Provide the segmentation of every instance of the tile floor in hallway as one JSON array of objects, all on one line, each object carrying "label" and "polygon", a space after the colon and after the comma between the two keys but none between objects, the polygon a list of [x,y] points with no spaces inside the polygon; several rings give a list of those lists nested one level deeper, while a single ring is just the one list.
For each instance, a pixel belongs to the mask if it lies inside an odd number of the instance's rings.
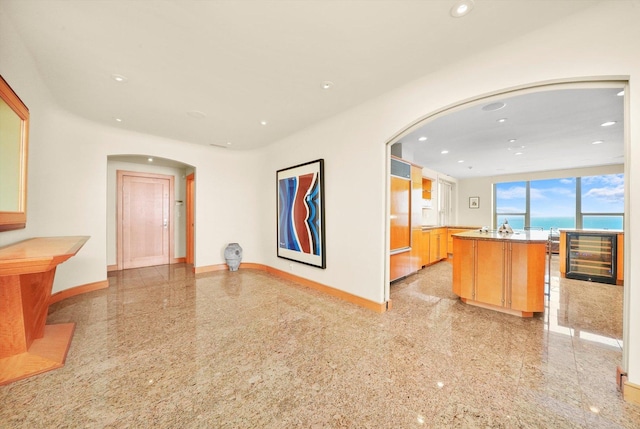
[{"label": "tile floor in hallway", "polygon": [[615,370],[621,359],[622,287],[553,278],[548,311],[528,320],[462,304],[451,292],[451,263],[441,262],[392,285],[393,309],[383,315],[251,269],[193,275],[186,265],[164,266],[122,271],[109,276],[110,288],[70,298],[51,306],[48,323],[76,322],[77,327],[64,368],[0,387],[0,428],[541,428],[640,428],[640,407],[623,402],[615,386]]}]

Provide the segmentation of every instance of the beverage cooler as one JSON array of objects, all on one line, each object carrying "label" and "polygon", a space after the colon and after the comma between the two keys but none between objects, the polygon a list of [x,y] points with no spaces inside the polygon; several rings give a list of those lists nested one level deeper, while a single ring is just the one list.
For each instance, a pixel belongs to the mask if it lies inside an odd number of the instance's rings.
[{"label": "beverage cooler", "polygon": [[617,236],[615,233],[607,234],[590,234],[587,232],[567,232],[566,248],[566,278],[612,284],[616,284],[616,254]]}]

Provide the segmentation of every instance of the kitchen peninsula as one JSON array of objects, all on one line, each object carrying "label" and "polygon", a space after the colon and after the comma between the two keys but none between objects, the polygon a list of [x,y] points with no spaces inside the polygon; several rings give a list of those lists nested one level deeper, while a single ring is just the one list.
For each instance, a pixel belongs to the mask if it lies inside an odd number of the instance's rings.
[{"label": "kitchen peninsula", "polygon": [[511,233],[469,231],[453,235],[453,291],[465,303],[515,315],[522,317],[532,317],[534,312],[544,312],[545,269],[548,234],[541,231],[527,231]]}]

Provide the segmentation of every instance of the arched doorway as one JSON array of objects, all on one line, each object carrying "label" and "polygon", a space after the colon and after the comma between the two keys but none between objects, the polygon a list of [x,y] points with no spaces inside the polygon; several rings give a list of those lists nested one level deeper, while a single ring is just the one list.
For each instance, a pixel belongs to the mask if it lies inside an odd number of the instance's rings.
[{"label": "arched doorway", "polygon": [[[107,204],[107,270],[111,271],[125,268],[122,256],[122,239],[120,223],[122,217],[119,213],[119,205],[122,201],[119,197],[122,190],[118,183],[118,171],[129,171],[132,175],[141,177],[150,176],[141,180],[147,181],[160,177],[171,179],[166,183],[173,182],[167,194],[172,194],[167,199],[166,214],[157,222],[159,230],[167,232],[167,251],[166,264],[186,262],[188,252],[193,259],[193,237],[188,241],[189,233],[187,219],[188,209],[187,202],[194,205],[194,195],[187,199],[187,176],[195,177],[195,167],[173,160],[146,155],[113,155],[108,157]],[[189,253],[186,246],[191,246]],[[194,218],[191,225],[195,224]],[[151,262],[151,266],[157,263]]]},{"label": "arched doorway", "polygon": [[[400,143],[410,161],[437,172],[446,163],[430,162],[422,162],[417,151],[414,141],[418,142],[420,137],[427,137],[421,141],[425,144],[437,140],[423,134],[427,124],[447,117],[453,118],[456,113],[465,111],[469,113],[473,108],[477,112],[494,113],[493,125],[503,123],[497,121],[505,118],[502,102],[517,97],[534,96],[544,92],[568,90],[607,89],[612,90],[617,96],[619,92],[619,102],[622,112],[622,121],[618,124],[620,137],[614,150],[614,155],[622,166],[624,173],[628,176],[628,167],[624,161],[624,154],[628,152],[628,141],[629,117],[624,97],[624,91],[627,87],[627,81],[617,81],[602,80],[583,82],[559,82],[555,84],[546,83],[525,88],[510,89],[488,96],[482,96],[427,115],[410,125],[387,143],[387,161],[389,166],[392,152],[398,153],[398,149],[392,149],[391,146]],[[492,205],[493,196],[490,186],[479,198],[474,194],[475,207],[465,207],[464,203],[470,195],[455,195],[455,222],[462,221],[467,224],[474,224],[469,222],[472,211],[481,215],[478,225],[492,225]],[[503,155],[494,155],[489,165],[496,170],[485,174],[489,176],[497,176],[507,174],[514,174],[518,171],[498,171],[497,169],[507,156],[507,150],[517,148],[518,136],[509,137],[503,136],[500,140],[503,144]],[[623,310],[623,340],[626,340],[629,315],[629,288],[624,288]],[[549,162],[545,168],[549,170],[558,159],[562,160],[564,155],[557,155],[556,149],[562,149],[562,145],[557,141],[555,146],[545,153]],[[469,158],[457,157],[455,162],[468,167],[468,159],[476,160],[472,168],[477,170],[479,155],[473,155]],[[490,151],[495,141],[484,141],[478,138],[475,142],[478,149]],[[433,158],[451,153],[443,153],[446,149],[433,145],[431,147]],[[625,240],[625,267],[629,266],[628,250],[629,236]],[[452,167],[441,175],[455,179],[456,172]],[[628,351],[623,348],[623,367],[627,367],[628,359]],[[386,282],[385,299],[391,298],[389,280]],[[452,127],[464,128],[469,125],[464,122],[453,122]],[[584,143],[590,145],[600,140],[595,136]],[[436,195],[433,203],[435,207],[428,210],[438,211],[438,199]],[[628,215],[625,219],[625,232],[630,233]],[[629,183],[625,180],[625,194],[628,195]],[[607,119],[606,118],[594,125],[599,128]],[[436,225],[439,218],[436,214],[433,218]],[[484,182],[474,179],[465,180],[474,180],[481,186]],[[521,172],[531,172],[536,170],[524,169]],[[562,117],[557,125],[561,129]],[[628,213],[628,202],[625,202],[625,208]],[[478,131],[476,137],[482,136],[482,132]],[[388,205],[391,198],[388,190]],[[515,150],[511,156],[518,156]],[[389,244],[387,244],[387,253],[389,256]],[[569,133],[572,129],[567,129],[563,131]],[[512,148],[508,147],[509,143],[513,143]],[[570,168],[579,168],[577,164]],[[389,266],[386,273],[389,273],[391,268]],[[599,157],[601,164],[604,158]],[[455,134],[453,128],[450,134]],[[467,130],[470,135],[474,132]],[[404,145],[411,140],[411,144]],[[466,214],[460,216],[461,211]],[[386,242],[389,243],[389,235]]]}]

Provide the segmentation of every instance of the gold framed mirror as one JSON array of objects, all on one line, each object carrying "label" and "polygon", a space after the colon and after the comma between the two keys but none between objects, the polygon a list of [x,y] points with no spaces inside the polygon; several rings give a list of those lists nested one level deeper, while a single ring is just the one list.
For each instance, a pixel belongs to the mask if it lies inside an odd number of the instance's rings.
[{"label": "gold framed mirror", "polygon": [[4,231],[16,229],[25,228],[26,224],[27,159],[28,149],[29,110],[3,78],[0,75],[0,231]]}]

